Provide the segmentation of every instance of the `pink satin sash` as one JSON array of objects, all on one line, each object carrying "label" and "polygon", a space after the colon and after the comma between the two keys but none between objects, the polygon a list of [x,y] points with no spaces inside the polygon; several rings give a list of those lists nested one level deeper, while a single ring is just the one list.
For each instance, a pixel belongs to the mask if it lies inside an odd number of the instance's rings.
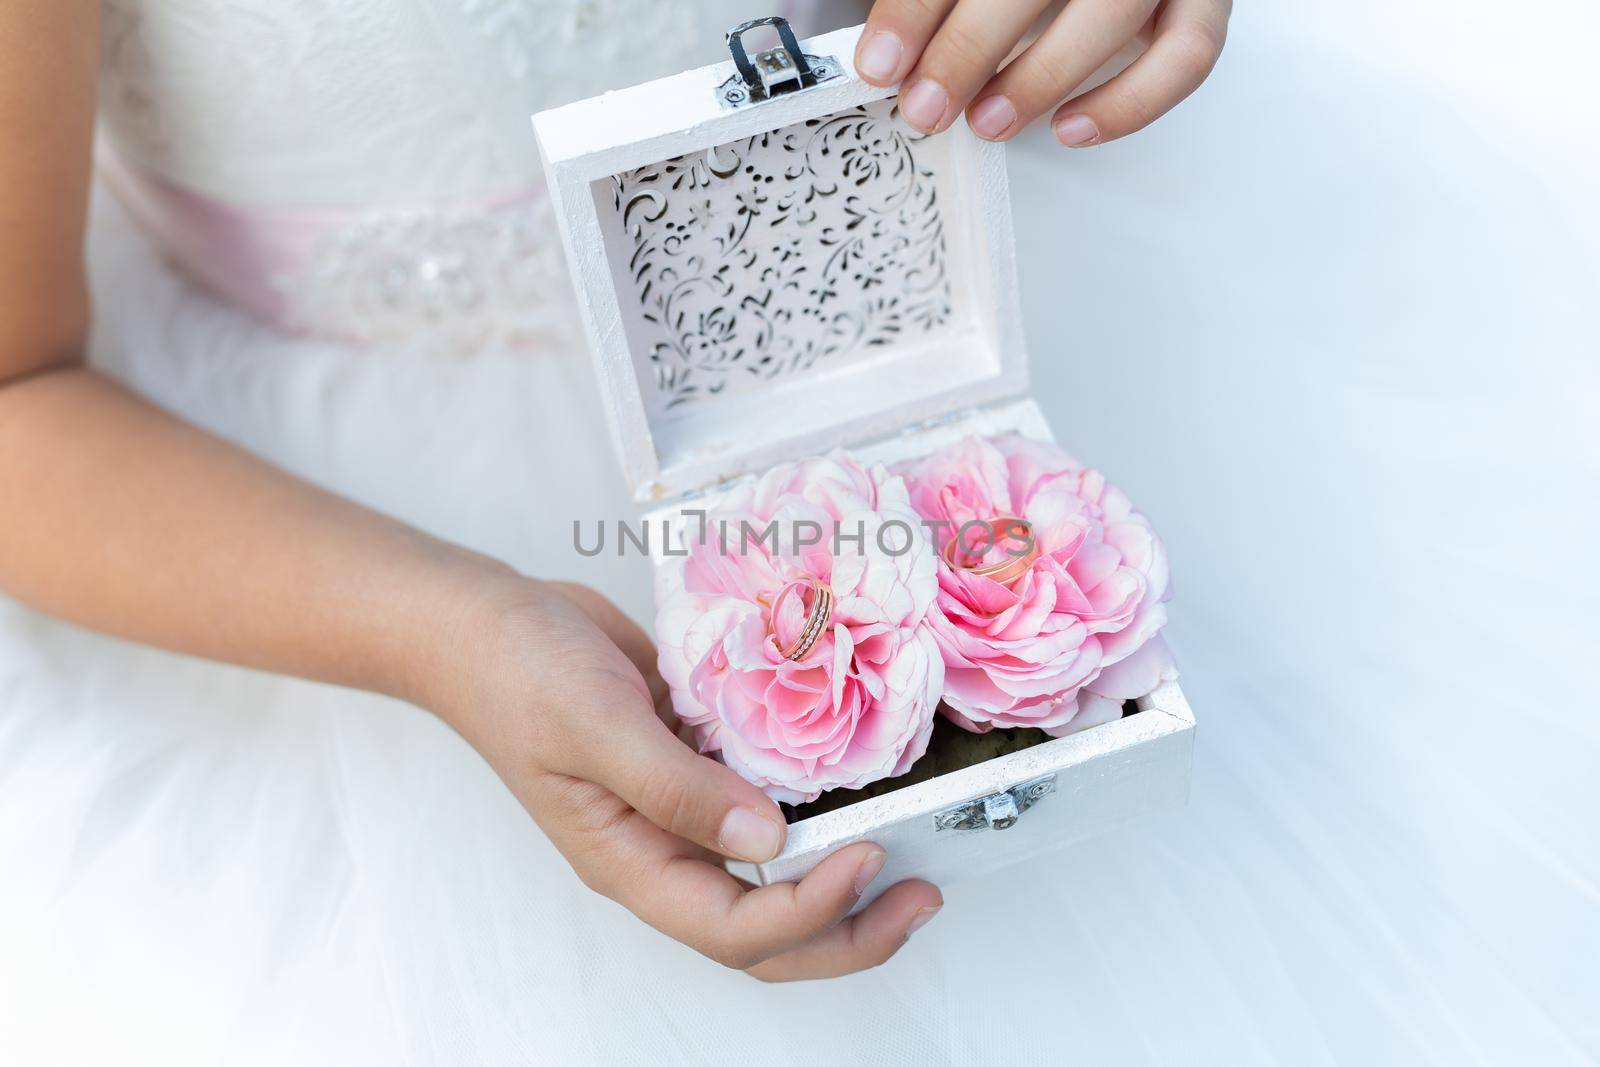
[{"label": "pink satin sash", "polygon": [[[384,218],[412,219],[433,212],[489,218],[515,213],[543,197],[544,185],[466,203],[455,202],[356,208],[289,208],[233,204],[189,190],[128,161],[104,141],[98,146],[97,159],[104,180],[138,224],[160,243],[171,259],[197,282],[267,322],[289,331],[348,340],[368,340],[339,323],[318,321],[296,303],[297,284],[312,268],[320,249],[333,245],[341,235]],[[428,250],[418,248],[415,253],[422,258]]]}]

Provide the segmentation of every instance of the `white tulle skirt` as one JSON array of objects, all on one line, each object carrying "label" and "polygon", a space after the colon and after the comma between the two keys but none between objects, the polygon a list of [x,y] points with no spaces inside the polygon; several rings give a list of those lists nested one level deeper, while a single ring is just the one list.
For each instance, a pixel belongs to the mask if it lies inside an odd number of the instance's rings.
[{"label": "white tulle skirt", "polygon": [[[427,714],[383,699],[184,659],[94,636],[0,601],[0,1060],[12,1062],[644,1063],[1573,1062],[1600,1050],[1595,688],[1575,689],[1594,654],[1593,512],[1573,503],[1595,459],[1565,387],[1581,369],[1554,345],[1521,350],[1521,392],[1496,386],[1500,355],[1461,326],[1444,364],[1312,326],[1330,298],[1352,304],[1407,283],[1403,265],[1377,263],[1352,295],[1340,263],[1305,254],[1303,271],[1230,250],[1229,235],[1293,199],[1321,170],[1266,179],[1272,115],[1223,169],[1241,188],[1224,204],[1205,190],[1207,113],[1198,106],[1167,137],[1095,158],[1024,146],[1015,163],[1019,214],[1117,257],[1060,257],[1055,245],[1023,241],[1036,389],[1062,440],[1118,479],[1165,532],[1179,585],[1170,632],[1200,724],[1190,808],[948,891],[945,911],[884,968],[835,982],[769,988],[703,960],[585,889],[476,754]],[[366,352],[279,337],[186,286],[103,200],[93,219],[98,363],[163,405],[323,485],[531,570],[587,581],[646,618],[650,579],[641,560],[583,559],[570,550],[571,520],[625,508],[584,349],[476,354]],[[1494,296],[1463,266],[1457,302],[1491,307]],[[1309,246],[1341,239],[1334,219],[1307,222]],[[1446,240],[1450,227],[1422,221],[1415,243]],[[1174,170],[1160,153],[1203,162]]]}]

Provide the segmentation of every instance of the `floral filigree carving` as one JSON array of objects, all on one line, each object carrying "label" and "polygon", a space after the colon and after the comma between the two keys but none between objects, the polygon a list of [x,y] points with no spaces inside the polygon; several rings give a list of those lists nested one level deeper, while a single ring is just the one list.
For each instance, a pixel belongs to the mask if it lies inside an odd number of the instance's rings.
[{"label": "floral filigree carving", "polygon": [[883,101],[617,175],[612,180],[615,223],[620,223],[627,262],[618,266],[632,288],[636,349],[644,350],[662,409],[670,409],[861,356],[941,328],[952,316],[952,289],[946,265],[946,239],[934,170],[921,156],[922,137],[898,120],[893,101]]}]

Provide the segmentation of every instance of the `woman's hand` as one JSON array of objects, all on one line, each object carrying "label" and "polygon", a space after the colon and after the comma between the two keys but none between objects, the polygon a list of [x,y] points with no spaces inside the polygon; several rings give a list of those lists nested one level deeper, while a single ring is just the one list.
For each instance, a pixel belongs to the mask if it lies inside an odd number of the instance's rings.
[{"label": "woman's hand", "polygon": [[902,882],[854,918],[845,916],[882,867],[884,852],[873,844],[857,843],[829,857],[799,883],[750,889],[723,871],[719,854],[761,863],[779,854],[785,838],[785,820],[772,800],[724,766],[698,754],[675,736],[650,640],[608,601],[585,587],[514,579],[494,594],[462,635],[464,671],[453,673],[457,693],[432,703],[484,755],[589,887],[617,901],[651,925],[722,963],[772,981],[831,977],[875,966],[890,957],[943,902],[938,890],[926,882]]},{"label": "woman's hand", "polygon": [[[857,70],[866,81],[885,86],[903,82],[899,109],[910,125],[927,132],[942,132],[965,109],[973,132],[989,140],[1005,140],[1054,107],[1052,125],[1057,138],[1070,148],[1100,144],[1142,129],[1191,94],[1210,74],[1223,47],[1233,0],[1071,0],[1034,41],[1010,63],[1004,63],[1052,0],[876,0],[856,54]],[[1074,96],[1093,74],[1137,38],[1149,45],[1129,67],[1095,89]]]},{"label": "woman's hand", "polygon": [[80,364],[90,318],[81,252],[91,160],[100,5],[94,0],[7,0],[0,4],[0,409],[0,590],[47,612],[140,642],[261,669],[388,693],[434,707],[485,755],[586,881],[664,931],[715,958],[771,980],[829,977],[881,963],[942,903],[937,889],[920,881],[897,886],[852,920],[843,918],[881,866],[883,852],[865,843],[842,849],[798,884],[747,890],[719,868],[715,852],[767,860],[783,847],[780,811],[759,790],[680,743],[653,709],[660,688],[648,640],[606,601],[584,589],[527,582],[493,563],[306,484],[171,416]]}]

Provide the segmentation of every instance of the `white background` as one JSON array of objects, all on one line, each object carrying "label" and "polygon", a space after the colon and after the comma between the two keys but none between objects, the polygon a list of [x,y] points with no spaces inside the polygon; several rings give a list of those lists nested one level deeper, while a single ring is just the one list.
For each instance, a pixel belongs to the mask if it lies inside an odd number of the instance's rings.
[{"label": "white background", "polygon": [[[1166,534],[1179,583],[1172,632],[1200,723],[1191,808],[1146,838],[1130,836],[1079,850],[1077,883],[1059,888],[1067,934],[1038,975],[1066,975],[1068,988],[1005,983],[1017,1014],[1058,1020],[1085,1061],[1575,1062],[1600,1056],[1600,543],[1600,87],[1594,55],[1600,11],[1593,3],[1239,3],[1230,44],[1213,81],[1180,111],[1137,139],[1067,156],[1040,140],[1013,158],[1035,388],[1063,441],[1114,473]],[[996,993],[975,960],[974,1010]],[[955,893],[1004,899],[1001,881]]]}]

